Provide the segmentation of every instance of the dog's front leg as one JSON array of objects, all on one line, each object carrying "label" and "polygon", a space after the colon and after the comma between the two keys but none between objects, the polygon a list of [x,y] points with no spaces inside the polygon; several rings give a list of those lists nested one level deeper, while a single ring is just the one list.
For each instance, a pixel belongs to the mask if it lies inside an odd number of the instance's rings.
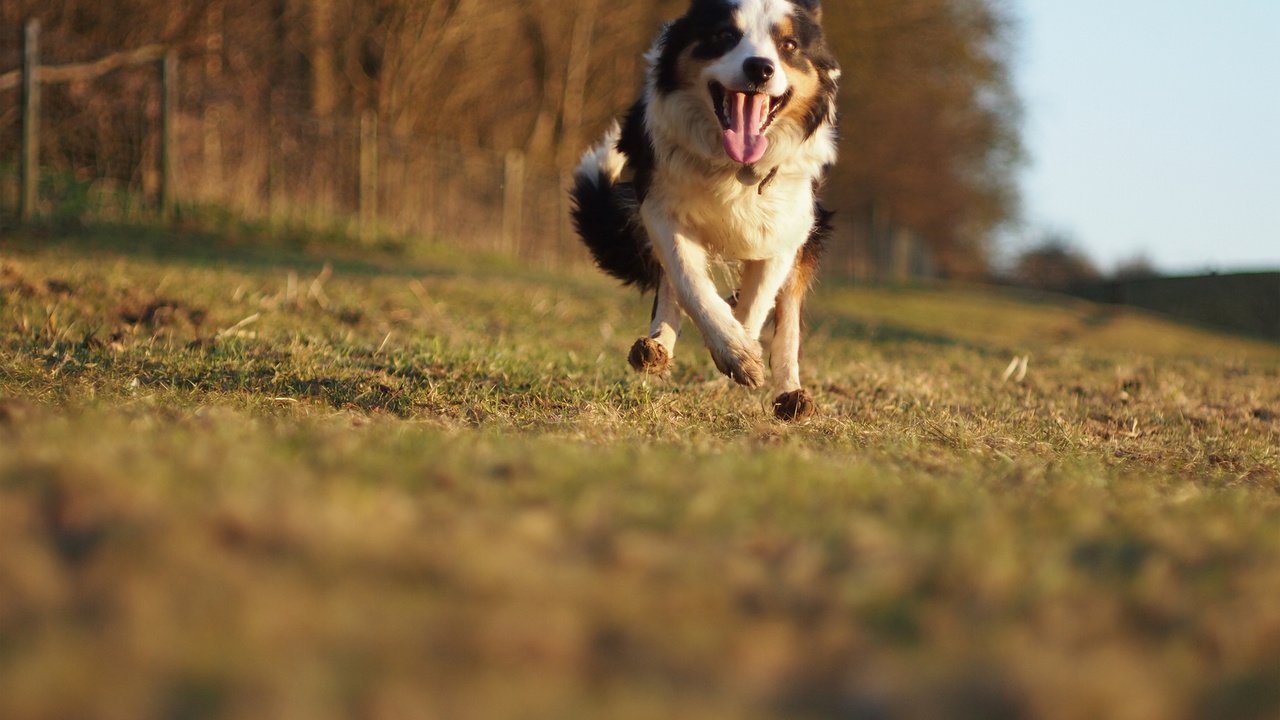
[{"label": "dog's front leg", "polygon": [[719,294],[710,276],[707,252],[686,233],[674,226],[664,215],[646,205],[641,210],[652,244],[665,271],[664,281],[669,281],[685,311],[702,333],[718,369],[740,384],[755,388],[763,383],[765,374],[758,341],[749,335],[734,316],[731,308]]},{"label": "dog's front leg", "polygon": [[629,363],[638,372],[649,374],[662,374],[667,371],[674,356],[674,346],[679,336],[682,317],[679,299],[669,278],[664,275],[660,280],[654,302],[649,335],[638,339],[633,346],[628,357]]}]

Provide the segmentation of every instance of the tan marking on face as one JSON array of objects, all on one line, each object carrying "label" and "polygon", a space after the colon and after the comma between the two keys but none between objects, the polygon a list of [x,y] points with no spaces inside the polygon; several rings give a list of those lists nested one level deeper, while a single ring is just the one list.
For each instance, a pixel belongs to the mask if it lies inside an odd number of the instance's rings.
[{"label": "tan marking on face", "polygon": [[776,25],[773,32],[774,39],[779,45],[779,54],[791,88],[792,96],[786,107],[779,114],[778,121],[802,121],[821,90],[821,83],[817,68],[802,52],[796,52],[788,56],[781,52],[781,44],[785,39],[794,35],[795,29],[793,18],[788,16]]},{"label": "tan marking on face", "polygon": [[774,27],[774,37],[779,40],[794,35],[794,23],[791,17],[787,16]]},{"label": "tan marking on face", "polygon": [[792,92],[792,96],[790,100],[780,113],[778,120],[802,121],[821,91],[821,82],[817,68],[811,63],[805,60],[804,67],[800,67],[784,60],[783,63],[789,79]]},{"label": "tan marking on face", "polygon": [[791,54],[791,63],[786,58],[781,44],[787,39],[795,36],[795,28],[793,19],[789,16],[778,23],[773,29],[772,36],[778,47],[778,54],[783,63],[789,68],[802,71],[810,69],[812,65],[803,53],[798,51]]}]

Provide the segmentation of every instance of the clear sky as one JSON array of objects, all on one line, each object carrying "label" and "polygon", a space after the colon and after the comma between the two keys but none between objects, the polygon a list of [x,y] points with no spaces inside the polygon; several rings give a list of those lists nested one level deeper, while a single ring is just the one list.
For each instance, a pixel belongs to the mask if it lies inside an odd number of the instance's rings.
[{"label": "clear sky", "polygon": [[1024,137],[1030,159],[1022,181],[1026,237],[1048,228],[1065,232],[1104,270],[1142,253],[1166,273],[1257,268],[1280,269],[1280,0],[1014,0],[1022,25],[1015,72],[1026,110]]}]

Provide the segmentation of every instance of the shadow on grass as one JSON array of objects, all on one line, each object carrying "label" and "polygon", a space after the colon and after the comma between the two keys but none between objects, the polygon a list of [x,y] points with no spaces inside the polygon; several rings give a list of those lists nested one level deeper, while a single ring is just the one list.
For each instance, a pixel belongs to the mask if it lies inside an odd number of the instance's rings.
[{"label": "shadow on grass", "polygon": [[426,243],[403,237],[381,237],[367,243],[356,240],[343,230],[249,221],[218,214],[196,213],[167,227],[155,222],[95,222],[87,225],[76,219],[52,218],[21,225],[11,222],[0,223],[0,251],[14,253],[63,252],[84,257],[129,257],[177,263],[198,267],[262,270],[284,268],[299,270],[318,270],[327,264],[343,274],[382,276],[445,277],[501,271],[510,272],[515,263],[504,258]]},{"label": "shadow on grass", "polygon": [[999,348],[978,344],[950,336],[922,331],[898,325],[883,323],[871,323],[849,316],[827,312],[813,314],[810,325],[814,334],[825,335],[834,339],[862,341],[882,345],[899,345],[916,344],[942,348],[964,349],[983,354],[995,353]]}]

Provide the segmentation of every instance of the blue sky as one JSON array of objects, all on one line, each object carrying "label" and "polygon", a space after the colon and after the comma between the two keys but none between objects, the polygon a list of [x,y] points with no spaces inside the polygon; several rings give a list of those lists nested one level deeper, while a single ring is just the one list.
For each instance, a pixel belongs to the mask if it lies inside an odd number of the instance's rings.
[{"label": "blue sky", "polygon": [[1015,76],[1027,109],[1023,135],[1030,157],[1022,182],[1026,226],[1018,234],[1025,238],[1048,228],[1065,232],[1103,269],[1143,253],[1163,271],[1178,272],[1280,267],[1280,0],[1015,0],[1021,24]]}]

